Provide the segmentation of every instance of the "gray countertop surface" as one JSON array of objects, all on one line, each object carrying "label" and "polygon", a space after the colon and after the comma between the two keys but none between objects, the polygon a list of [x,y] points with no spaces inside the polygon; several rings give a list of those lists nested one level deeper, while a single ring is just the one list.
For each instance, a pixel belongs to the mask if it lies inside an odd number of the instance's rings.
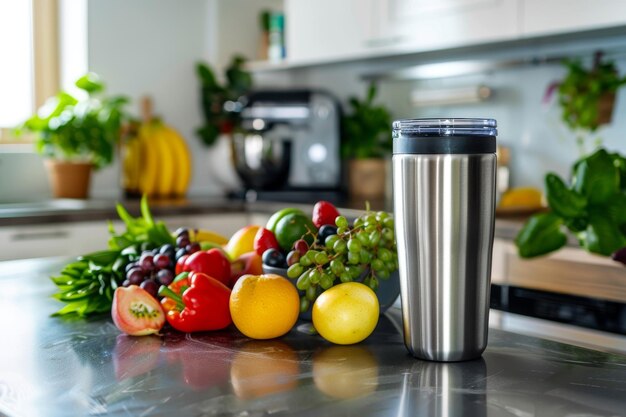
[{"label": "gray countertop surface", "polygon": [[296,328],[282,338],[256,342],[243,336],[234,329],[185,335],[166,329],[161,337],[130,337],[120,334],[109,318],[67,321],[49,316],[62,305],[50,297],[55,288],[47,277],[57,272],[68,259],[50,258],[0,263],[0,331],[3,336],[0,360],[0,416],[72,416],[95,415],[136,416],[308,416],[331,415],[364,416],[626,416],[626,357],[491,329],[488,346],[482,358],[475,361],[445,364],[417,360],[409,356],[403,344],[399,310],[393,308],[382,316],[374,333],[362,343],[350,346],[333,345]]}]

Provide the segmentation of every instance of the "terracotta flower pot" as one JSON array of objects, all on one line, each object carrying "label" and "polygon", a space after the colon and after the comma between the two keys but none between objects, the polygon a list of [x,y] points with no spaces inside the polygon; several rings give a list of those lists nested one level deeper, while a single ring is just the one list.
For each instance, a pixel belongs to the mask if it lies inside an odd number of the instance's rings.
[{"label": "terracotta flower pot", "polygon": [[363,159],[361,160],[350,160],[348,173],[350,194],[355,197],[374,199],[382,199],[385,195],[386,173],[386,164],[384,159]]},{"label": "terracotta flower pot", "polygon": [[598,102],[598,116],[597,121],[598,125],[610,124],[612,120],[613,110],[614,110],[615,98],[616,97],[614,92],[610,92],[602,95]]},{"label": "terracotta flower pot", "polygon": [[47,169],[54,198],[67,198],[84,199],[88,198],[90,179],[92,168],[92,163],[70,162],[51,160],[46,160],[45,165]]}]

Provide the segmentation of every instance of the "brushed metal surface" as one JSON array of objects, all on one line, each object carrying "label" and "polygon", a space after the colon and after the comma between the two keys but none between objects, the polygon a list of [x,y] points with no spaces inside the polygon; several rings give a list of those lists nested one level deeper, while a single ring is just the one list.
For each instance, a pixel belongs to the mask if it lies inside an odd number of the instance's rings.
[{"label": "brushed metal surface", "polygon": [[488,323],[491,263],[494,228],[496,154],[472,155],[393,155],[394,207],[399,263],[405,344],[410,352],[418,358],[440,361],[457,361],[478,358],[486,347]]},{"label": "brushed metal surface", "polygon": [[452,363],[417,361],[407,353],[403,343],[400,311],[392,307],[381,317],[374,333],[363,342],[355,345],[333,345],[320,336],[301,332],[298,325],[284,337],[268,340],[251,340],[232,327],[221,331],[184,334],[165,327],[159,336],[132,337],[121,334],[107,315],[87,320],[63,320],[49,315],[63,306],[50,295],[56,290],[49,277],[57,274],[72,258],[48,258],[23,261],[0,262],[0,334],[4,337],[0,359],[0,415],[13,417],[122,416],[259,416],[285,417],[350,416],[366,417],[469,416],[509,417],[514,416],[622,416],[626,407],[623,384],[626,379],[626,357],[493,329],[489,330],[489,344],[481,360]]}]

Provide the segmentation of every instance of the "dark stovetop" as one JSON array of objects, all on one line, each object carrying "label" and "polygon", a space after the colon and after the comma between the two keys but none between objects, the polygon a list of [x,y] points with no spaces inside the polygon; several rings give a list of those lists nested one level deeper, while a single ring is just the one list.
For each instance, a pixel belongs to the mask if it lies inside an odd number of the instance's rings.
[{"label": "dark stovetop", "polygon": [[492,285],[491,296],[491,307],[498,310],[542,319],[554,321],[617,334],[626,335],[626,304],[612,301],[570,295],[502,285]]}]

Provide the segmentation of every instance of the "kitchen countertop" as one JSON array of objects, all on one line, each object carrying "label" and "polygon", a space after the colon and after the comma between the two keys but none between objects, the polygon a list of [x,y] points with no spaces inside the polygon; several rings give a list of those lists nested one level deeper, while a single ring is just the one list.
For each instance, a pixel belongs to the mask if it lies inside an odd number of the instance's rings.
[{"label": "kitchen countertop", "polygon": [[[0,226],[14,226],[89,221],[114,220],[118,218],[115,208],[116,201],[110,200],[84,200],[59,199],[39,202],[16,204],[0,204]],[[275,201],[261,201],[247,202],[243,200],[229,199],[222,197],[209,197],[202,199],[191,199],[155,201],[150,203],[151,211],[155,217],[160,218],[171,216],[232,212],[250,213],[250,212],[270,214],[285,207],[298,207],[306,211],[311,211],[312,204]],[[507,239],[514,239],[522,224],[522,219],[514,217],[496,218],[496,237]],[[347,199],[338,205],[342,213],[349,217],[355,217],[362,213],[365,207],[365,200],[353,199]],[[139,200],[134,200],[120,201],[132,215],[139,215]],[[372,210],[392,210],[391,202],[382,200],[369,202]]]},{"label": "kitchen countertop", "polygon": [[234,329],[186,335],[165,331],[162,337],[130,337],[120,334],[108,317],[83,321],[69,321],[48,316],[62,305],[50,297],[55,288],[47,276],[57,272],[68,259],[50,258],[0,263],[0,332],[3,336],[0,364],[0,416],[71,416],[94,415],[149,416],[173,415],[190,416],[340,415],[363,416],[463,415],[472,416],[555,416],[574,415],[614,416],[626,414],[626,357],[614,355],[491,329],[488,347],[481,360],[446,364],[416,360],[409,356],[402,341],[399,311],[393,308],[382,317],[374,333],[363,343],[351,346],[336,346],[295,329],[282,338],[266,341],[255,341],[245,338]]}]

